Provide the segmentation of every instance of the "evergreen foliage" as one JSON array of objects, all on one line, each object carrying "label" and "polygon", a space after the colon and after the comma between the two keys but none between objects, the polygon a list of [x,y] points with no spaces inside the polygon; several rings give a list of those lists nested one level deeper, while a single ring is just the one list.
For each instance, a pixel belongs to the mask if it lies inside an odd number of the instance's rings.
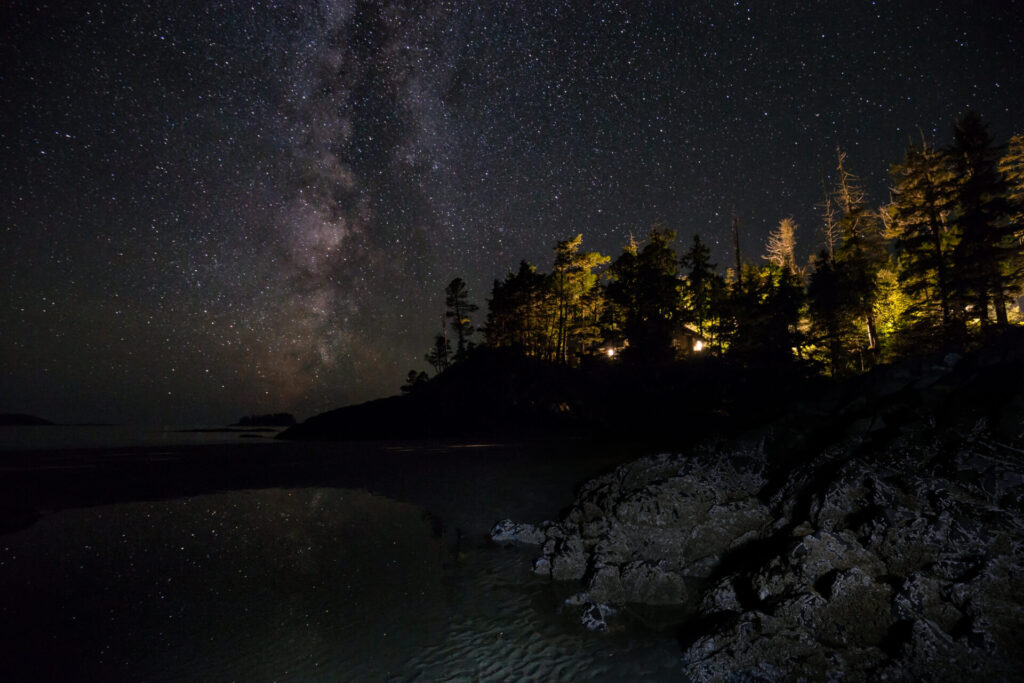
[{"label": "evergreen foliage", "polygon": [[[614,362],[621,350],[626,359],[655,368],[700,351],[739,359],[746,367],[778,367],[797,360],[821,364],[834,376],[865,370],[881,359],[921,350],[970,345],[987,327],[1008,325],[1021,318],[1016,301],[1024,284],[1024,135],[1015,135],[1003,154],[977,115],[969,112],[956,121],[952,145],[940,150],[923,141],[906,149],[903,160],[891,167],[892,201],[879,210],[872,208],[843,151],[837,150],[835,180],[822,205],[823,249],[804,266],[797,260],[796,223],[788,216],[769,234],[762,266],[741,263],[727,278],[721,276],[699,234],[679,258],[672,247],[677,233],[655,223],[642,245],[631,239],[614,261],[599,253],[583,251],[581,234],[555,244],[551,273],[544,273],[525,261],[492,286],[484,332],[487,346],[538,363],[574,367],[601,356]],[[455,344],[454,351],[444,327],[425,358],[439,376],[471,349],[473,306],[461,277],[447,285],[445,322]],[[426,381],[426,373],[410,372],[402,391],[414,392]],[[734,248],[738,247],[738,225],[733,218]]]},{"label": "evergreen foliage", "polygon": [[954,196],[956,205],[952,217],[960,240],[952,252],[956,278],[956,295],[963,304],[970,318],[978,321],[984,330],[991,322],[990,305],[994,310],[997,323],[1004,326],[1008,323],[1007,302],[1021,282],[1020,245],[1015,239],[1006,192],[1009,186],[998,170],[1001,152],[988,134],[987,127],[976,113],[967,112],[954,125],[954,142],[948,150],[950,165],[954,175]]},{"label": "evergreen foliage", "polygon": [[454,357],[457,361],[463,357],[468,347],[469,339],[475,331],[469,315],[479,309],[476,305],[469,302],[466,284],[461,278],[454,278],[445,289],[446,301],[446,316],[457,341]]}]

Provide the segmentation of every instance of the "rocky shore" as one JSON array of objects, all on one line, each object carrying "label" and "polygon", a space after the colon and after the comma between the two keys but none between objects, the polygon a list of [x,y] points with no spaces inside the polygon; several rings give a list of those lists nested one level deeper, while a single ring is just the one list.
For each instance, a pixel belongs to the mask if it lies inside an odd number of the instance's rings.
[{"label": "rocky shore", "polygon": [[593,631],[617,627],[650,614],[673,614],[682,648],[681,667],[692,680],[772,680],[841,678],[845,680],[1010,680],[1024,675],[1024,343],[1019,335],[1009,335],[965,357],[953,354],[882,368],[809,401],[784,419],[756,433],[706,444],[687,454],[648,456],[586,483],[563,519],[534,525],[504,520],[491,531],[495,542],[537,545],[534,572],[548,577],[569,595],[563,605]]}]

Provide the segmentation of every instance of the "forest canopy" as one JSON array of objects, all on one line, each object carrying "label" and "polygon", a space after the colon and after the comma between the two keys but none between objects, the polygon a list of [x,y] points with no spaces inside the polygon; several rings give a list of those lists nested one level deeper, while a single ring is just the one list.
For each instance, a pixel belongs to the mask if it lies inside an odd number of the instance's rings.
[{"label": "forest canopy", "polygon": [[[1024,283],[1024,134],[1014,135],[1005,146],[995,143],[979,115],[969,111],[955,122],[951,141],[942,149],[923,142],[910,144],[892,169],[889,201],[872,205],[852,168],[847,152],[836,149],[835,183],[822,196],[819,224],[806,231],[820,249],[803,264],[796,257],[801,226],[784,216],[769,236],[760,262],[742,262],[735,219],[735,265],[721,272],[699,235],[677,252],[675,230],[657,223],[640,242],[632,238],[615,257],[585,250],[581,234],[555,244],[550,273],[525,261],[492,285],[480,344],[571,367],[601,356],[617,362],[663,363],[703,354],[724,355],[748,363],[803,363],[835,377],[858,372],[913,351],[964,349],[996,330],[1021,323],[1020,297]],[[464,282],[457,277],[446,287],[447,327],[439,332],[426,359],[438,374],[473,350],[472,304]],[[404,389],[409,392],[428,379],[426,373],[413,370]]]}]

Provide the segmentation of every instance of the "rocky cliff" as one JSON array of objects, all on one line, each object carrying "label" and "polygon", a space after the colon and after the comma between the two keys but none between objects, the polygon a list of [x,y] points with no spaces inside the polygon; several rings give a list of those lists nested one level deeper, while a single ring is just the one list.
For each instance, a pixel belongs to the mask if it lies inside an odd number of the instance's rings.
[{"label": "rocky cliff", "polygon": [[691,453],[645,457],[585,484],[564,519],[534,525],[503,521],[491,531],[495,542],[533,543],[541,548],[533,569],[571,593],[564,603],[588,628],[602,630],[659,611],[672,613],[683,649],[680,665],[693,680],[822,678],[841,677],[845,680],[1019,678],[1024,672],[1024,338],[1013,333],[970,355],[923,359],[881,369],[817,397],[759,433],[706,444]]}]

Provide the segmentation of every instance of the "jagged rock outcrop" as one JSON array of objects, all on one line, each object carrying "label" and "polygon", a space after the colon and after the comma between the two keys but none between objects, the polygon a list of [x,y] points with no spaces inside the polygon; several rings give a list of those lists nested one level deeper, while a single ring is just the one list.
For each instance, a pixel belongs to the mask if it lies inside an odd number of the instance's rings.
[{"label": "jagged rock outcrop", "polygon": [[[762,537],[770,529],[773,517],[754,494],[764,482],[761,472],[763,460],[754,447],[750,452],[737,450],[722,458],[717,454],[693,458],[663,455],[644,458],[587,483],[563,521],[534,527],[504,520],[491,531],[494,541],[541,544],[543,553],[535,562],[534,571],[558,581],[582,581],[585,589],[572,597],[569,604],[583,607],[584,615],[591,615],[594,606],[634,603],[653,605],[681,605],[689,600],[688,582],[710,576],[723,554],[749,540]],[[602,621],[587,617],[593,626],[602,627]]]},{"label": "jagged rock outcrop", "polygon": [[692,680],[827,678],[850,680],[1018,678],[1024,671],[1024,347],[1010,340],[971,354],[888,368],[872,373],[846,394],[818,397],[799,413],[744,443],[707,446],[693,454],[645,457],[584,485],[570,511],[558,522],[496,534],[495,539],[534,543],[541,548],[534,571],[579,588],[565,603],[589,629],[603,629],[633,604],[685,609],[680,625],[681,665]]}]

